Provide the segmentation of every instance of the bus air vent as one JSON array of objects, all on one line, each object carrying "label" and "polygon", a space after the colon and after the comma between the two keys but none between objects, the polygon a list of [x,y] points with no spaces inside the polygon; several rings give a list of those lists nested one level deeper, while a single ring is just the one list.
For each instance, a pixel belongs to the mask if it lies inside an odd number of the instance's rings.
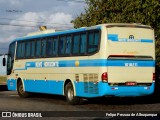
[{"label": "bus air vent", "polygon": [[85,74],[83,75],[84,83],[84,92],[87,93],[94,94],[98,94],[98,83],[97,85],[98,78],[98,74]]}]

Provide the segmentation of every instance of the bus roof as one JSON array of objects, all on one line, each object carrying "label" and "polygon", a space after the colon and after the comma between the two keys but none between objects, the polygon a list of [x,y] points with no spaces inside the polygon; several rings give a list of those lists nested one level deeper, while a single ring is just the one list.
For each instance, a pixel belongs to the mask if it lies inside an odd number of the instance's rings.
[{"label": "bus roof", "polygon": [[75,29],[65,30],[66,31],[61,31],[47,30],[49,32],[44,32],[42,31],[30,33],[26,36],[18,38],[16,38],[13,42],[17,41],[30,39],[34,39],[42,37],[47,37],[55,35],[67,34],[72,33],[81,32],[94,29],[101,29],[102,26],[104,26],[108,28],[113,27],[136,27],[141,28],[152,29],[150,26],[144,25],[137,23],[109,23],[107,24],[100,24],[95,26],[87,27],[83,27]]},{"label": "bus roof", "polygon": [[144,25],[140,23],[111,23],[109,24],[105,24],[107,28],[112,27],[134,27],[141,28],[152,29],[152,27],[148,25]]}]

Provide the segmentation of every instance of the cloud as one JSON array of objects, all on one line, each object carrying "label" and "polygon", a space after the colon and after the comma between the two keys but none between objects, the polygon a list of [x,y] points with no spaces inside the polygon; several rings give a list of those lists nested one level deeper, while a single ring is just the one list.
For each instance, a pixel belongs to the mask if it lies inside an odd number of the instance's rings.
[{"label": "cloud", "polygon": [[9,35],[11,36],[7,37],[2,41],[0,42],[3,43],[8,43],[9,41],[9,43],[15,39],[16,37],[16,35]]},{"label": "cloud", "polygon": [[20,6],[21,4],[20,0],[10,0],[10,3],[15,6]]},{"label": "cloud", "polygon": [[50,29],[62,30],[67,29],[71,29],[73,26],[70,22],[79,14],[84,11],[84,8],[85,4],[76,2],[67,1],[41,0],[34,0],[36,1],[30,0],[0,0],[0,8],[5,11],[6,9],[21,10],[23,11],[20,13],[3,13],[5,12],[0,13],[0,16],[3,18],[16,19],[14,20],[1,20],[2,23],[10,24],[15,25],[21,25],[21,27],[9,26],[1,26],[0,33],[1,31],[0,41],[0,45],[8,43],[14,40],[15,38],[20,37],[26,36],[28,33],[38,31],[39,29],[38,27],[41,25],[45,25]]},{"label": "cloud", "polygon": [[55,25],[53,26],[60,29],[65,29],[73,27],[71,23],[70,23],[73,18],[72,19],[72,15],[63,13],[61,12],[53,14],[51,14],[48,18],[48,23]]},{"label": "cloud", "polygon": [[21,1],[19,0],[0,0],[0,4],[1,3],[8,5],[18,6],[22,5]]},{"label": "cloud", "polygon": [[[28,30],[33,30],[34,26],[36,26],[34,27],[38,26],[38,22],[43,21],[44,15],[40,13],[30,12],[28,12],[23,15],[19,16],[19,18],[15,20],[13,20],[9,23],[13,25],[18,25],[16,24],[23,26],[25,26],[21,28],[24,29],[21,31]],[[11,30],[15,30],[18,28],[16,27]]]},{"label": "cloud", "polygon": [[4,3],[6,1],[4,0],[0,0],[0,3]]},{"label": "cloud", "polygon": [[52,11],[61,12],[72,14],[73,19],[74,18],[78,16],[78,15],[84,11],[84,9],[86,6],[85,2],[77,2],[69,1],[65,4],[62,4],[58,6],[56,6],[52,9],[54,10]]},{"label": "cloud", "polygon": [[28,12],[20,16],[19,17],[19,18],[10,22],[11,25],[21,25],[21,27],[9,26],[3,26],[1,27],[2,33],[1,37],[4,39],[0,38],[0,43],[10,42],[16,38],[18,37],[22,37],[27,35],[28,33],[37,31],[39,30],[39,26],[44,25],[46,25],[49,29],[53,29],[60,30],[69,29],[73,27],[73,25],[69,22],[73,19],[71,14],[66,14],[62,12],[55,13],[51,14],[48,12],[49,13],[43,12],[37,12],[39,13],[33,12]]},{"label": "cloud", "polygon": [[[38,12],[40,13],[32,12],[28,12],[21,16],[17,19],[10,22],[10,24],[17,24],[25,26],[33,26],[37,27],[43,25],[50,26],[48,27],[52,28],[50,27],[55,28],[53,27],[67,29],[68,27],[72,27],[72,24],[70,23],[72,19],[73,19],[71,14],[66,14],[62,12],[60,12],[52,14],[44,12]],[[32,28],[26,27],[23,28],[26,30],[31,30],[34,28],[30,27]]]}]

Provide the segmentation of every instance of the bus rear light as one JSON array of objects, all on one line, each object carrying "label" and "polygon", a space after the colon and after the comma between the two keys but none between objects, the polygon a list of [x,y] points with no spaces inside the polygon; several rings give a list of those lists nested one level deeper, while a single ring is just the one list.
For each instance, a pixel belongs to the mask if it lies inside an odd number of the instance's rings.
[{"label": "bus rear light", "polygon": [[102,82],[108,82],[108,76],[107,72],[104,72],[101,76]]},{"label": "bus rear light", "polygon": [[153,75],[153,79],[152,77],[153,82],[155,82],[156,76],[154,72]]}]

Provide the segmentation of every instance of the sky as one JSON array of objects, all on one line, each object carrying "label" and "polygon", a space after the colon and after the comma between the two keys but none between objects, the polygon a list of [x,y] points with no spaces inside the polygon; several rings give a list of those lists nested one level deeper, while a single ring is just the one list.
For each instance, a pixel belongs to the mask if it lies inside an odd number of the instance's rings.
[{"label": "sky", "polygon": [[15,38],[20,37],[26,36],[28,33],[37,31],[40,29],[37,27],[44,25],[49,29],[64,30],[73,28],[73,24],[71,24],[71,20],[73,20],[82,13],[84,12],[84,8],[86,8],[85,0],[0,0],[0,54],[8,53],[7,52],[9,43],[15,39]]}]

